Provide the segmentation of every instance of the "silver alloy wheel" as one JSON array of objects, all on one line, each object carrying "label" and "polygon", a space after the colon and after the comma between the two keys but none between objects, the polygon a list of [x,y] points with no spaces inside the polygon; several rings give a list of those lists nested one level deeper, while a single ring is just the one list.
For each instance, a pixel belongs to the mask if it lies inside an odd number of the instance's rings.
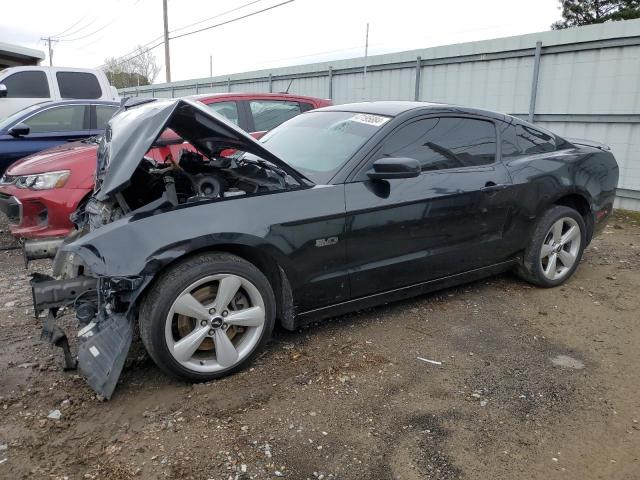
[{"label": "silver alloy wheel", "polygon": [[571,217],[563,217],[554,223],[547,234],[543,243],[540,254],[540,263],[544,276],[550,280],[558,280],[567,275],[575,263],[580,250],[581,238],[580,228],[577,222]]},{"label": "silver alloy wheel", "polygon": [[[169,352],[178,363],[190,370],[205,373],[210,373],[226,369],[239,363],[251,353],[260,340],[266,319],[264,301],[257,287],[247,279],[234,274],[217,274],[200,279],[183,290],[172,304],[165,322],[165,337]],[[215,296],[201,302],[198,292],[215,287]],[[190,324],[190,331],[183,335],[178,327],[178,322],[188,320]],[[233,309],[240,297],[248,300],[248,308]],[[213,343],[214,348],[204,348],[206,342]]]}]

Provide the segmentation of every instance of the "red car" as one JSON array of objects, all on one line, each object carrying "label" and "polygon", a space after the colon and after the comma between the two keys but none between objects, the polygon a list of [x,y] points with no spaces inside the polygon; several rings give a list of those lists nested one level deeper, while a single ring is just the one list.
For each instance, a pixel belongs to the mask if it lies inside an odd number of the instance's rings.
[{"label": "red car", "polygon": [[[9,217],[11,234],[26,239],[39,239],[65,236],[74,228],[69,217],[93,190],[96,165],[97,141],[88,139],[48,149],[20,160],[9,167],[0,181],[0,209]],[[258,138],[267,131],[302,112],[330,105],[331,101],[317,98],[285,94],[266,94],[230,93],[192,96],[219,114],[225,117]],[[179,152],[187,145],[181,143],[152,149],[148,154],[156,160],[163,161],[170,153],[177,159]]]}]

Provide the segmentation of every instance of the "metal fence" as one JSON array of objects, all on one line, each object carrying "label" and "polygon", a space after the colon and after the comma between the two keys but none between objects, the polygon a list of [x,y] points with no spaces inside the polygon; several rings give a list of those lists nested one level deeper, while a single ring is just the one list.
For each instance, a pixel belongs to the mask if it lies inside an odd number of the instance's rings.
[{"label": "metal fence", "polygon": [[620,165],[620,180],[616,203],[619,208],[640,209],[640,19],[583,27],[375,56],[367,58],[367,75],[363,74],[365,59],[361,58],[287,67],[120,90],[120,94],[151,97],[174,97],[204,93],[245,92],[275,92],[287,90],[291,93],[330,98],[336,103],[370,100],[418,100],[459,104],[509,113],[535,122],[563,136],[601,141],[611,146]]}]

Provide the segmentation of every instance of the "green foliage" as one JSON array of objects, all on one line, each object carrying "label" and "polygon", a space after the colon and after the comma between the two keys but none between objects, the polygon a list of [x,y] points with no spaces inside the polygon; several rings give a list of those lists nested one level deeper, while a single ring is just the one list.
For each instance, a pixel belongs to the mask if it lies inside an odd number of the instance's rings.
[{"label": "green foliage", "polygon": [[118,89],[138,86],[149,85],[150,83],[147,78],[137,73],[132,72],[118,71],[111,71],[107,70],[105,72],[110,83],[110,84]]},{"label": "green foliage", "polygon": [[553,29],[562,29],[570,27],[602,23],[610,21],[628,20],[629,19],[640,18],[640,0],[559,0],[561,7],[563,20],[554,23],[551,27]]}]

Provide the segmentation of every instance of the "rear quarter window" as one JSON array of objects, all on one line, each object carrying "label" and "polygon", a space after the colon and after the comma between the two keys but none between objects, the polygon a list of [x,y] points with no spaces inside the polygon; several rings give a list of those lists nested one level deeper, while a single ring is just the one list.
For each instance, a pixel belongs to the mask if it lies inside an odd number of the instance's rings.
[{"label": "rear quarter window", "polygon": [[550,152],[557,150],[558,146],[555,137],[552,135],[527,125],[521,125],[509,125],[502,129],[502,154],[503,158],[527,155],[532,155]]},{"label": "rear quarter window", "polygon": [[97,78],[93,73],[77,72],[57,72],[56,75],[60,92],[61,98],[80,99],[99,99],[102,95],[101,87]]}]

